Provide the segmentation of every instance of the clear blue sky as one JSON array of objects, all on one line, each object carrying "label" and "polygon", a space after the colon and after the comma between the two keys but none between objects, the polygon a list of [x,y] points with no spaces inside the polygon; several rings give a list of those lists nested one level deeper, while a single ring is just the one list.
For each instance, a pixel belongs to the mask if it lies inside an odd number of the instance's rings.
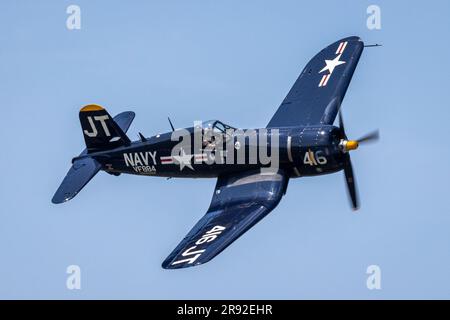
[{"label": "clear blue sky", "polygon": [[[449,127],[449,27],[450,1],[334,1],[303,4],[299,1],[133,1],[133,6],[123,1],[0,1],[0,88],[1,122],[0,191],[0,298],[296,298],[450,298],[450,268]],[[264,127],[309,59],[318,51],[339,38],[357,34],[368,43],[381,43],[385,46],[364,51],[343,105],[348,134],[354,138],[378,127],[381,132],[381,142],[360,149],[352,154],[362,202],[361,210],[355,214],[349,208],[342,174],[291,180],[287,194],[278,208],[211,262],[198,267],[174,271],[163,270],[159,265],[208,208],[215,180],[186,180],[98,174],[74,200],[62,205],[52,205],[51,197],[69,168],[71,159],[85,147],[78,119],[78,109],[88,103],[104,105],[112,115],[130,109],[138,114],[128,134],[136,139],[138,130],[149,136],[170,129],[166,119],[169,114],[177,127],[190,126],[194,120],[217,118],[239,127]],[[371,31],[366,28],[366,7],[374,2],[381,7],[382,30]],[[82,267],[82,290],[66,290],[66,266],[74,264]],[[66,8],[70,3],[81,6],[81,30],[69,31],[66,27]],[[382,290],[366,289],[366,268],[374,263],[382,269]]]}]

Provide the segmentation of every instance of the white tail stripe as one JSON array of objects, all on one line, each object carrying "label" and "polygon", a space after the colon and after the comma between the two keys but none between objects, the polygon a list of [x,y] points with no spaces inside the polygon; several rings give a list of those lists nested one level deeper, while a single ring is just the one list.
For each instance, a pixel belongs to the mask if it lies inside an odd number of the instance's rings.
[{"label": "white tail stripe", "polygon": [[323,84],[323,86],[326,86],[331,74],[328,74]]},{"label": "white tail stripe", "polygon": [[348,43],[349,42],[345,42],[341,50],[340,54],[342,54],[344,51]]},{"label": "white tail stripe", "polygon": [[345,42],[341,42],[339,45],[337,51],[336,49],[336,54],[342,54],[344,51],[348,43],[347,41]]},{"label": "white tail stripe", "polygon": [[326,85],[330,76],[330,74],[327,74],[323,75],[323,76],[319,84],[319,87],[327,86]]},{"label": "white tail stripe", "polygon": [[323,76],[319,84],[319,87],[321,87],[323,83],[327,76],[328,75],[323,75]]},{"label": "white tail stripe", "polygon": [[335,54],[339,54],[343,44],[343,42],[341,42],[338,47]]}]

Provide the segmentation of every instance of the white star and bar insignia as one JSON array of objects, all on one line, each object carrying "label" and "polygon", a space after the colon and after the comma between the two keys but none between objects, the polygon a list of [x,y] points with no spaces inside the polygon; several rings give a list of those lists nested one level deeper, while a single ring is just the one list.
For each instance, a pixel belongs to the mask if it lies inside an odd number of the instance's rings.
[{"label": "white star and bar insignia", "polygon": [[346,47],[348,42],[341,42],[338,47],[336,51],[337,56],[332,60],[325,59],[325,67],[320,70],[319,73],[321,73],[328,70],[329,71],[328,73],[323,75],[320,81],[318,87],[322,87],[326,86],[331,75],[336,67],[342,64],[345,64],[346,62],[340,60],[342,54]]},{"label": "white star and bar insignia", "polygon": [[182,149],[180,155],[177,156],[173,156],[174,161],[178,163],[180,166],[180,171],[182,171],[185,166],[191,169],[192,170],[194,170],[191,163],[191,160],[193,156],[192,154],[188,155],[185,153],[184,149]]},{"label": "white star and bar insignia", "polygon": [[193,156],[192,154],[188,155],[185,152],[183,148],[180,153],[180,155],[176,156],[164,156],[160,157],[161,164],[165,164],[163,165],[177,163],[180,167],[180,171],[181,171],[186,167],[191,168],[189,169],[194,170],[193,166],[192,168],[191,160]]}]

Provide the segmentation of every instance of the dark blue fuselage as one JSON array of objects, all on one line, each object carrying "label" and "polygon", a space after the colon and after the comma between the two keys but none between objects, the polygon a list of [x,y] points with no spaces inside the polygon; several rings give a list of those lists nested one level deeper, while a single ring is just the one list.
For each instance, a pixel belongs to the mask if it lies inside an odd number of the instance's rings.
[{"label": "dark blue fuselage", "polygon": [[[273,129],[237,130],[220,140],[216,140],[216,148],[212,149],[204,143],[195,145],[194,127],[186,129],[173,140],[173,131],[143,139],[145,141],[134,141],[129,146],[88,154],[102,164],[102,169],[111,174],[118,175],[122,173],[152,176],[201,178],[216,177],[222,174],[260,168],[282,168],[292,177],[319,175],[338,171],[342,169],[343,163],[342,153],[338,147],[342,136],[338,127],[327,125],[288,127]],[[189,141],[184,145],[181,160],[172,152],[180,141]],[[261,154],[269,156],[264,158]],[[266,144],[261,143],[266,140]]]}]

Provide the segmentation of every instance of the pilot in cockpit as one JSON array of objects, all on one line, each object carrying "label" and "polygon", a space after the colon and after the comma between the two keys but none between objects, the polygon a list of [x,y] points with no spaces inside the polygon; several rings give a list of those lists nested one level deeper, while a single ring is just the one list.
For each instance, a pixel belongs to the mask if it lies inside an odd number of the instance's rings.
[{"label": "pilot in cockpit", "polygon": [[223,123],[217,120],[205,121],[202,125],[203,129],[203,147],[205,148],[207,147],[212,149],[215,148],[216,144],[222,141],[228,141],[230,137],[226,130],[233,129],[234,128]]}]

